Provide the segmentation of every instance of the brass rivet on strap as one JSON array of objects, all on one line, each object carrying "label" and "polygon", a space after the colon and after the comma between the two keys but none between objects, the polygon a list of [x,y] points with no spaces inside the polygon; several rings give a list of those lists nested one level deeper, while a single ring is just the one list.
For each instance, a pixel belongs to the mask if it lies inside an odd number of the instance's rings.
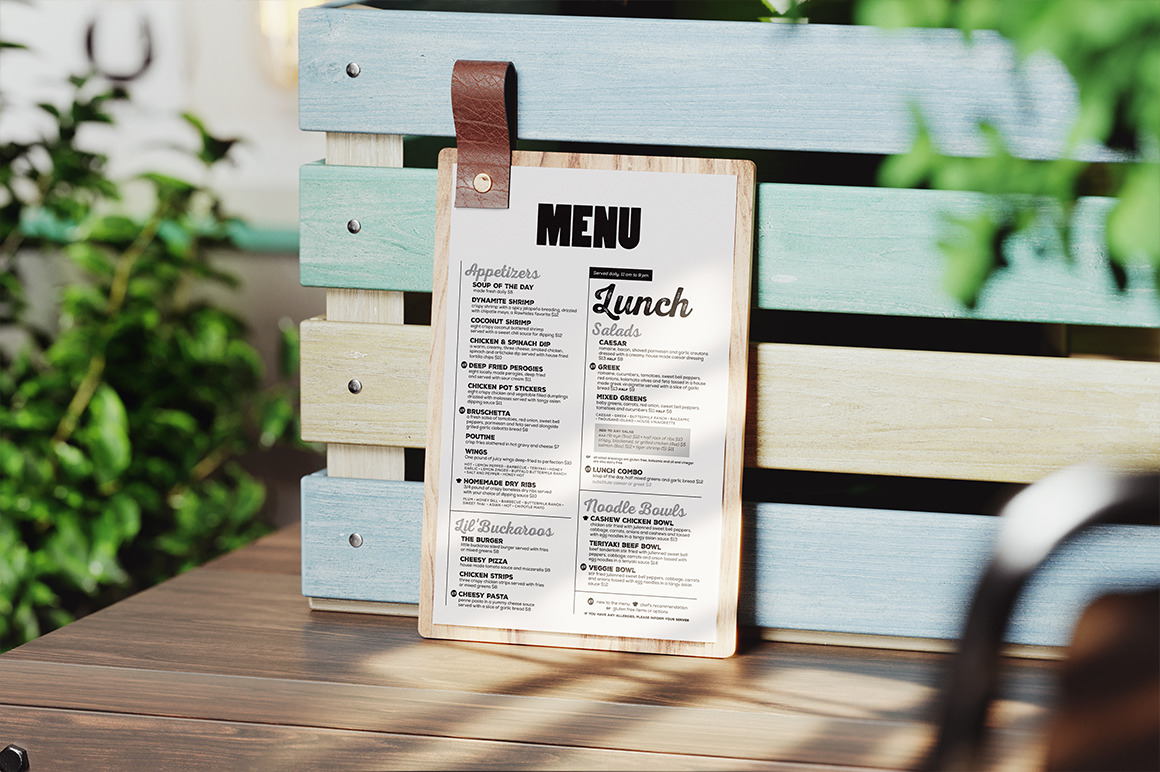
[{"label": "brass rivet on strap", "polygon": [[474,177],[473,186],[476,191],[480,193],[486,193],[492,188],[492,180],[490,175],[481,172]]}]

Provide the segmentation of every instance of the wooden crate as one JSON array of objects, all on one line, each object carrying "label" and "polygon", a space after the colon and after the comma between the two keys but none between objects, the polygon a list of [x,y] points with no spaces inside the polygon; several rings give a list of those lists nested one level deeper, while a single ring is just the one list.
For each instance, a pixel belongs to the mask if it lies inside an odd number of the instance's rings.
[{"label": "wooden crate", "polygon": [[[323,8],[301,14],[301,128],[328,132],[328,159],[301,169],[301,282],[328,288],[327,315],[302,324],[303,439],[328,443],[328,470],[303,479],[303,590],[314,608],[406,614],[417,604],[422,482],[405,479],[405,449],[424,447],[429,327],[403,323],[405,292],[420,306],[432,284],[435,170],[403,167],[403,135],[453,136],[449,75],[456,59],[511,60],[519,75],[519,135],[523,141],[674,147],[673,154],[749,154],[761,163],[773,151],[886,154],[906,149],[913,132],[912,104],[921,106],[942,149],[961,156],[985,152],[976,127],[981,119],[999,125],[1022,158],[1050,158],[1062,153],[1075,107],[1073,86],[1058,63],[1039,60],[1018,71],[1010,45],[997,36],[979,32],[972,47],[952,30],[881,31],[873,28],[413,12]],[[959,495],[977,483],[1027,483],[1072,463],[1102,458],[1131,467],[1160,463],[1160,367],[1151,335],[1160,323],[1160,301],[1146,279],[1134,274],[1129,292],[1116,292],[1106,267],[1102,222],[1113,201],[1086,198],[1073,214],[1072,262],[1057,259],[1060,245],[1048,237],[1027,237],[1008,248],[1009,266],[989,286],[975,309],[964,309],[941,292],[943,215],[977,212],[994,202],[968,193],[766,182],[759,185],[746,489],[755,496],[747,511],[742,617],[772,637],[935,649],[957,636],[967,600],[993,540],[995,519]],[[1083,600],[1108,587],[1133,587],[1160,581],[1160,531],[1140,526],[1099,529],[1058,559],[1035,583],[1009,630],[1010,643],[1052,647],[1064,643]],[[836,506],[832,486],[855,484],[904,491],[881,506]],[[1144,334],[1149,362],[1111,358]],[[1008,340],[1042,338],[1057,350],[1009,352]],[[1098,357],[1064,356],[1070,329]],[[906,490],[925,490],[922,508],[906,507]],[[1082,148],[1087,159],[1109,160],[1102,148]],[[351,377],[364,384],[357,397],[346,388]]]}]

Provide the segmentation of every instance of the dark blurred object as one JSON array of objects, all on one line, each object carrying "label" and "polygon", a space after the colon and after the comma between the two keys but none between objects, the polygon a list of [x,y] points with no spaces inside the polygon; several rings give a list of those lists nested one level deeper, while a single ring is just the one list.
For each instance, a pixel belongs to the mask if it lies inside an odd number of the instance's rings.
[{"label": "dark blurred object", "polygon": [[0,772],[24,772],[29,769],[29,764],[27,751],[20,747],[15,745],[9,745],[0,752]]},{"label": "dark blurred object", "polygon": [[147,18],[142,18],[140,24],[140,37],[142,49],[141,62],[137,69],[128,73],[114,73],[103,68],[97,60],[95,40],[97,22],[95,18],[86,28],[85,46],[87,58],[94,71],[115,84],[123,85],[141,77],[151,68],[154,57],[154,48],[152,31]]},{"label": "dark blurred object", "polygon": [[[1089,526],[1112,523],[1156,525],[1160,512],[1160,474],[1118,475],[1102,468],[1083,466],[1063,470],[1024,490],[1005,507],[994,554],[976,590],[946,694],[938,741],[927,767],[939,770],[971,770],[980,768],[987,710],[995,691],[1002,644],[1015,603],[1031,576],[1059,547]],[[1160,769],[1160,724],[1155,719],[1160,701],[1157,684],[1160,650],[1157,643],[1160,609],[1155,592],[1138,596],[1117,596],[1096,602],[1080,621],[1063,678],[1064,693],[1058,719],[1052,724],[1050,769]]]},{"label": "dark blurred object", "polygon": [[1061,702],[1048,730],[1047,770],[1160,770],[1160,588],[1143,592],[1109,595],[1095,601],[1086,610],[1078,624],[1061,677]]}]

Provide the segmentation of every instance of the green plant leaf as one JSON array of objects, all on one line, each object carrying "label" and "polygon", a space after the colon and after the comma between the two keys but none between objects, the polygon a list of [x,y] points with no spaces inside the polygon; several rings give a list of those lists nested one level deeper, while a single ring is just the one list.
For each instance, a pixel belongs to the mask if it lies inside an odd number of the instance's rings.
[{"label": "green plant leaf", "polygon": [[944,278],[944,289],[953,297],[968,307],[973,307],[986,280],[996,267],[995,254],[991,249],[997,238],[997,228],[995,220],[989,212],[982,212],[972,217],[955,218],[951,220],[952,230],[939,242],[947,262]]},{"label": "green plant leaf", "polygon": [[185,258],[191,255],[194,242],[194,234],[190,229],[171,219],[166,219],[161,222],[158,228],[158,235],[172,256]]},{"label": "green plant leaf", "polygon": [[54,444],[55,455],[62,471],[69,477],[75,480],[87,478],[93,469],[93,462],[78,448],[65,442],[58,442]]},{"label": "green plant leaf", "polygon": [[34,606],[45,607],[53,606],[59,602],[59,598],[52,590],[49,586],[39,581],[33,581],[27,585],[26,597]]},{"label": "green plant leaf", "polygon": [[72,261],[91,274],[98,277],[111,277],[114,272],[114,264],[109,254],[92,242],[74,242],[65,247],[65,253]]},{"label": "green plant leaf", "polygon": [[1160,268],[1160,181],[1160,164],[1141,164],[1129,170],[1120,198],[1108,217],[1108,239],[1111,257],[1122,265],[1143,262]]},{"label": "green plant leaf", "polygon": [[297,374],[301,355],[301,344],[299,331],[297,325],[289,318],[283,317],[278,324],[280,334],[279,347],[279,375],[283,378],[289,378]]},{"label": "green plant leaf", "polygon": [[102,515],[102,519],[107,519],[114,534],[117,547],[123,542],[131,540],[139,533],[141,525],[141,508],[137,501],[126,492],[122,491],[113,496],[108,500],[106,509]]},{"label": "green plant leaf", "polygon": [[15,482],[20,480],[23,476],[25,463],[23,451],[14,443],[6,439],[0,439],[0,472],[6,480]]},{"label": "green plant leaf", "polygon": [[45,543],[43,551],[37,555],[43,568],[59,574],[66,583],[88,595],[92,595],[97,591],[98,581],[90,567],[91,542],[80,527],[77,517],[72,513],[61,513],[56,519],[54,531]]},{"label": "green plant leaf", "polygon": [[210,134],[201,120],[189,113],[184,113],[183,118],[198,131],[201,142],[201,148],[197,153],[198,158],[208,166],[225,159],[232,147],[240,141],[235,138],[220,138]]},{"label": "green plant leaf", "polygon": [[124,215],[110,215],[98,219],[93,225],[89,234],[90,240],[113,245],[127,245],[136,239],[142,228],[141,224]]},{"label": "green plant leaf", "polygon": [[105,383],[97,388],[90,405],[90,421],[85,434],[92,459],[97,483],[103,485],[117,479],[131,463],[132,451],[128,431],[128,421],[124,405],[115,391]]},{"label": "green plant leaf", "polygon": [[259,441],[262,446],[268,448],[284,437],[288,429],[294,426],[296,411],[294,406],[289,400],[276,396],[263,401],[259,417]]},{"label": "green plant leaf", "polygon": [[927,125],[916,107],[912,107],[912,115],[915,122],[915,138],[910,150],[906,153],[890,157],[884,163],[880,172],[880,179],[883,185],[890,187],[915,187],[926,179],[940,158]]},{"label": "green plant leaf", "polygon": [[153,183],[157,188],[160,195],[187,194],[191,193],[197,189],[193,183],[172,176],[159,173],[144,173],[139,178]]}]

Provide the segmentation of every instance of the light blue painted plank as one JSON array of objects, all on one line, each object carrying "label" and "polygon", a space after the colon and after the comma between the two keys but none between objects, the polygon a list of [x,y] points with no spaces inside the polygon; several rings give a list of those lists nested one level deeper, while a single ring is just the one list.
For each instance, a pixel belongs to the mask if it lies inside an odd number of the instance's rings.
[{"label": "light blue painted plank", "polygon": [[[991,550],[998,520],[994,517],[760,503],[754,507],[756,616],[759,626],[939,639],[958,638],[977,582]],[[1100,594],[1117,589],[1137,589],[1160,583],[1160,528],[1123,526],[1092,529],[1050,563],[1034,580],[1017,607],[1008,636],[1009,643],[1056,646],[1065,645],[1083,607]]]},{"label": "light blue painted plank", "polygon": [[[386,170],[374,167],[324,165],[320,163],[304,165],[300,170],[300,272],[302,285],[364,289],[390,289],[404,291],[431,292],[433,277],[433,245],[435,202],[435,170],[400,168]],[[347,224],[356,219],[361,227],[353,234]]]},{"label": "light blue painted plank", "polygon": [[[752,558],[742,561],[741,621],[764,627],[944,639],[957,637],[972,593],[993,541],[997,519],[988,517],[763,503],[747,506],[747,532],[753,534]],[[329,478],[322,472],[303,479],[303,593],[309,596],[417,604],[423,484]],[[1017,610],[1008,639],[1012,644],[1065,645],[1080,611],[1092,596],[1114,589],[1133,589],[1160,583],[1160,528],[1122,526],[1096,529],[1062,553],[1036,580]],[[347,540],[353,531],[363,535],[363,547],[353,549]]]},{"label": "light blue painted plank", "polygon": [[[328,478],[323,471],[302,479],[302,582],[304,596],[353,600],[373,600],[410,603],[418,603],[422,508],[422,485],[347,478]],[[353,547],[349,538],[356,533],[362,537],[361,547]]]},{"label": "light blue painted plank", "polygon": [[[909,147],[913,134],[912,106],[919,105],[940,148],[956,156],[987,153],[976,127],[981,120],[997,125],[1011,141],[1015,155],[1034,159],[1062,155],[1077,105],[1075,86],[1059,61],[1038,56],[1019,68],[1012,47],[994,32],[978,31],[969,45],[956,30],[913,29],[887,32],[872,27],[353,10],[313,9],[300,13],[299,125],[306,130],[454,136],[449,80],[456,59],[512,60],[518,74],[519,107],[518,134],[523,139],[873,153],[894,153]],[[1085,147],[1082,157],[1111,158],[1107,151]],[[358,62],[362,73],[351,79],[345,71],[348,63]]]},{"label": "light blue painted plank", "polygon": [[1160,585],[1160,528],[1140,526],[1100,526],[1089,530],[1066,545],[1032,580],[1013,615],[1009,637],[1014,640],[1044,640],[1069,641],[1080,611],[1098,596],[1108,592],[1140,590]]},{"label": "light blue painted plank", "polygon": [[946,293],[942,285],[946,261],[937,243],[954,232],[949,217],[968,218],[998,204],[994,197],[966,192],[773,184],[760,185],[756,219],[758,306],[773,309],[1146,327],[1160,325],[1160,298],[1146,265],[1131,267],[1127,291],[1117,291],[1108,263],[1103,225],[1116,200],[1107,198],[1082,198],[1071,219],[1072,241],[1067,259],[1057,233],[1047,228],[1012,239],[1004,248],[1009,265],[989,281],[975,309],[968,310]]},{"label": "light blue painted plank", "polygon": [[[991,204],[989,198],[979,194],[901,189],[773,184],[761,184],[757,195],[757,306],[770,309],[1150,327],[1160,325],[1160,301],[1145,267],[1132,271],[1129,290],[1120,294],[1112,283],[1104,247],[1103,223],[1113,199],[1084,198],[1074,214],[1071,261],[1062,260],[1060,243],[1052,236],[1022,238],[1007,251],[1010,265],[989,284],[976,310],[970,311],[949,297],[941,288],[944,260],[936,244],[947,228],[944,215],[967,216]],[[432,282],[435,174],[433,170],[311,165],[302,167],[301,202],[302,229],[301,276],[304,285],[430,292]],[[357,218],[363,229],[351,235],[345,223]]]}]

